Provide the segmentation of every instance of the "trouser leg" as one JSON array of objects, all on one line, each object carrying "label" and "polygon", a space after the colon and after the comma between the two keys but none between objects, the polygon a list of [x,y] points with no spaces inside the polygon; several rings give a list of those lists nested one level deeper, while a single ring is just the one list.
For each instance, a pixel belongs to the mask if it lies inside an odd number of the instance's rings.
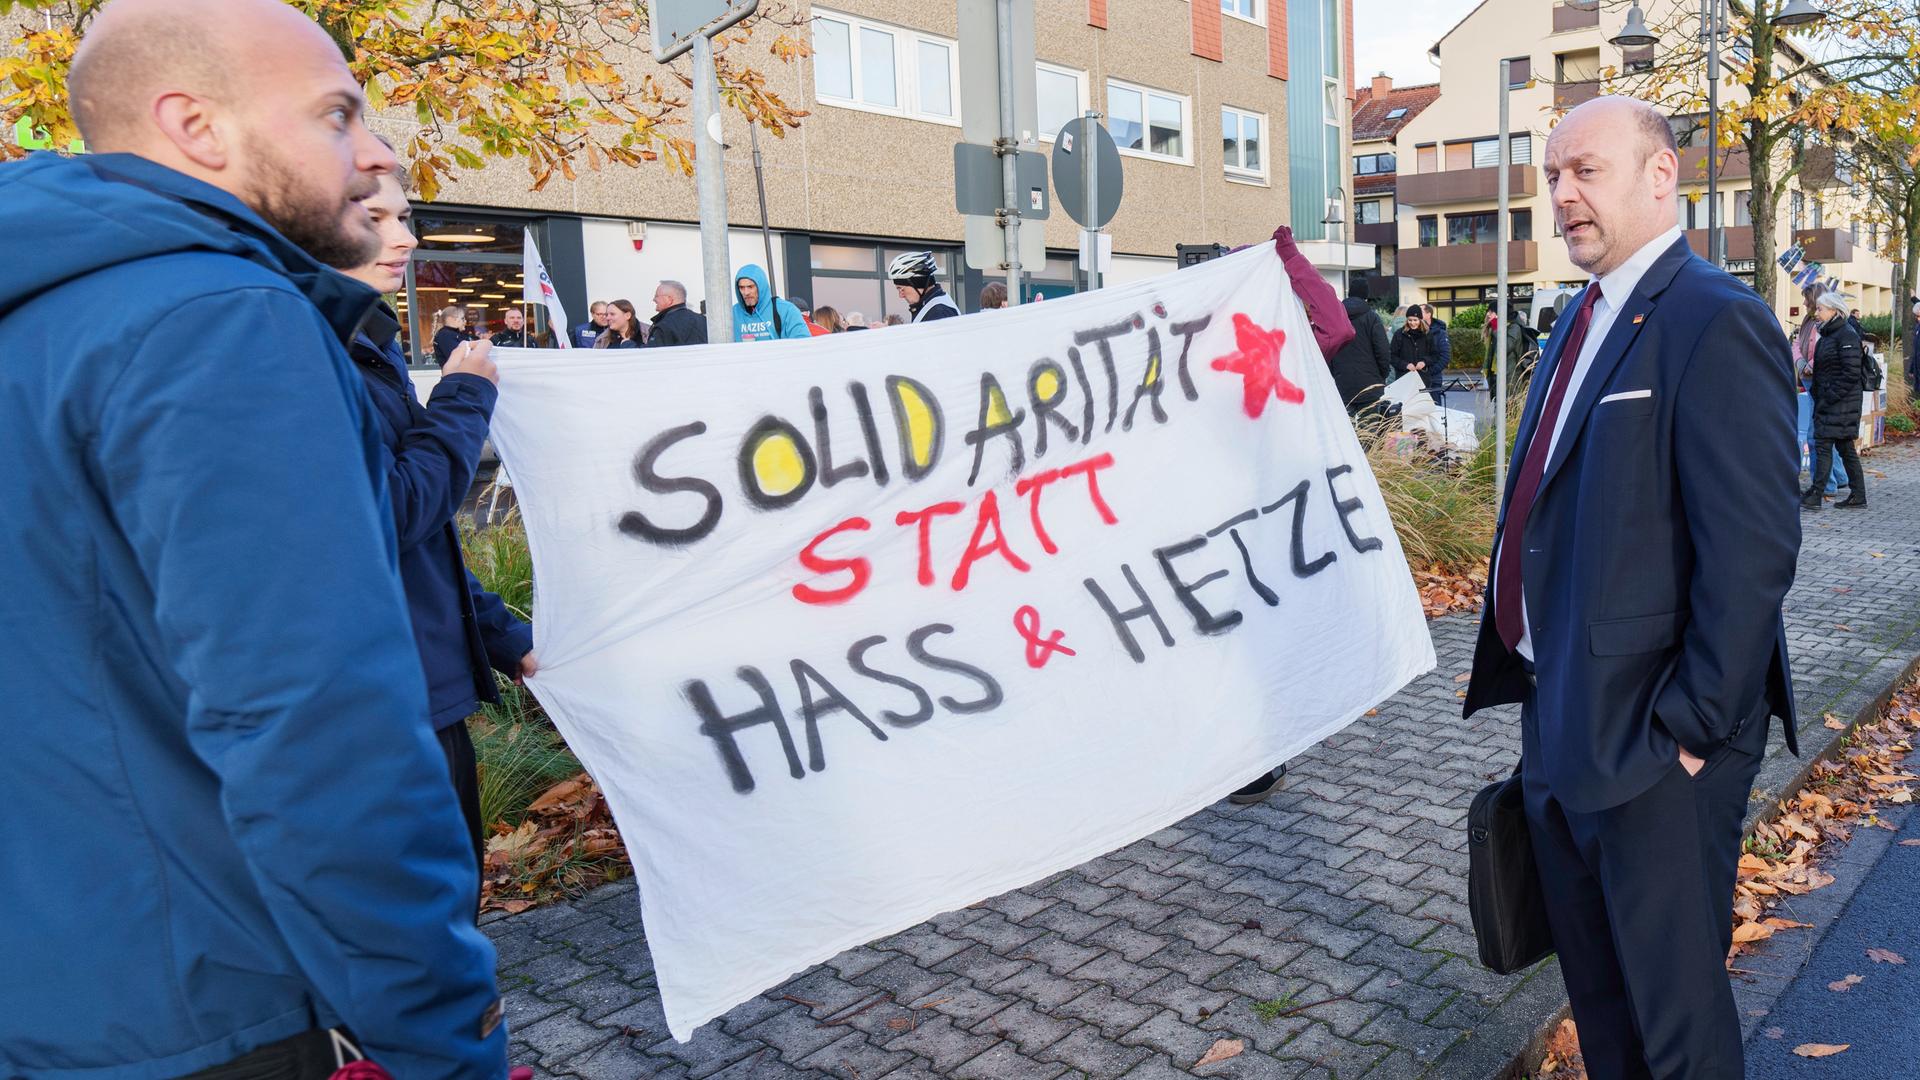
[{"label": "trouser leg", "polygon": [[1865,498],[1865,483],[1864,470],[1859,457],[1856,441],[1850,438],[1836,443],[1836,452],[1845,470],[1853,497]]},{"label": "trouser leg", "polygon": [[466,824],[470,843],[474,852],[476,872],[484,875],[484,858],[485,854],[484,823],[481,819],[476,756],[466,722],[457,722],[439,730],[437,736],[446,759],[452,784]]},{"label": "trouser leg", "polygon": [[1832,471],[1835,454],[1834,439],[1816,438],[1813,445],[1811,469],[1813,473],[1809,499],[1817,499],[1825,489]]}]

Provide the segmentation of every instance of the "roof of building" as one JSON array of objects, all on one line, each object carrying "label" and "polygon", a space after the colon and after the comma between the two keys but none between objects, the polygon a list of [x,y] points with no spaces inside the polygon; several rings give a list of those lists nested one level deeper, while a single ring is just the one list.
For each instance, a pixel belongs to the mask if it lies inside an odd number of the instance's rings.
[{"label": "roof of building", "polygon": [[1396,173],[1381,173],[1362,176],[1356,176],[1353,181],[1355,197],[1376,196],[1395,192],[1397,177]]},{"label": "roof of building", "polygon": [[1357,88],[1353,109],[1352,136],[1355,143],[1393,139],[1400,130],[1440,96],[1440,84],[1433,83],[1404,87],[1393,87],[1377,97],[1369,85]]}]

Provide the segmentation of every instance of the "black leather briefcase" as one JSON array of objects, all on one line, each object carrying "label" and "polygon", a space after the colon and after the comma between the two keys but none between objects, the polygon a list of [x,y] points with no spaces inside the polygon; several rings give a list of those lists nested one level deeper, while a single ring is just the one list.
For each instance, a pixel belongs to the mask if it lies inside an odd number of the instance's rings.
[{"label": "black leather briefcase", "polygon": [[1523,808],[1521,780],[1517,770],[1514,775],[1486,787],[1473,799],[1468,818],[1470,864],[1469,906],[1482,964],[1498,974],[1510,974],[1531,967],[1554,951],[1542,893]]}]

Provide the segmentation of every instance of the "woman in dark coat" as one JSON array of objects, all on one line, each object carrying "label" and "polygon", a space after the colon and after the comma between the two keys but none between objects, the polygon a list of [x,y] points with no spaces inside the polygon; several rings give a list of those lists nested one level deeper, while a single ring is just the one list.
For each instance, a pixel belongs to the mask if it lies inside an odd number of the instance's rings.
[{"label": "woman in dark coat", "polygon": [[1813,356],[1812,484],[1801,500],[1804,509],[1821,510],[1823,494],[1836,450],[1848,476],[1850,495],[1835,506],[1845,508],[1866,507],[1864,475],[1855,443],[1862,412],[1862,342],[1849,320],[1847,300],[1838,293],[1823,294],[1815,304],[1820,326]]}]

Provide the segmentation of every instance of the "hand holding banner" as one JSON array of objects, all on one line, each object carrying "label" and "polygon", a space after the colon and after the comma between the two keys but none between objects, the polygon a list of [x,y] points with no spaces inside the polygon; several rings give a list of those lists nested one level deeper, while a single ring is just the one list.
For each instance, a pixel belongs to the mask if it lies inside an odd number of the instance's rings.
[{"label": "hand holding banner", "polygon": [[876,333],[570,358],[505,349],[494,435],[514,475],[534,555],[540,673],[528,682],[606,793],[633,859],[668,1020],[675,1037],[836,952],[1078,864],[1174,823],[1343,727],[1435,662],[1417,596],[1385,506],[1280,260],[1266,245],[1170,275],[1055,302]]}]

